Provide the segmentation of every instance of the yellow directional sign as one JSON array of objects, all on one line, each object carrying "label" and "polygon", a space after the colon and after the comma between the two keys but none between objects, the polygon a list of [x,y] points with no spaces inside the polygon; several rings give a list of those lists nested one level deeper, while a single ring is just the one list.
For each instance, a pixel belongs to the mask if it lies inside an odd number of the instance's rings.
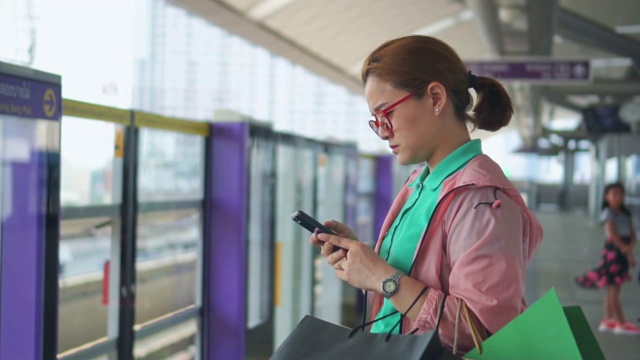
[{"label": "yellow directional sign", "polygon": [[45,91],[43,98],[43,109],[47,117],[51,117],[55,114],[57,106],[58,106],[58,101],[56,97],[56,95],[53,89],[50,88]]}]

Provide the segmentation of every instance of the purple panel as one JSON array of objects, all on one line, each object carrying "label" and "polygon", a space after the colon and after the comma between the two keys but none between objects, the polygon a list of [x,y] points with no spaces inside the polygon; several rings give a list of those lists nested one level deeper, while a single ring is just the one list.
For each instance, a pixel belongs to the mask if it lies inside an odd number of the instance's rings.
[{"label": "purple panel", "polygon": [[206,268],[205,279],[207,289],[204,300],[205,308],[204,325],[206,330],[204,339],[207,349],[205,355],[207,359],[234,360],[243,360],[245,356],[246,298],[246,275],[247,265],[246,261],[248,205],[248,155],[249,125],[244,123],[212,124],[211,144],[209,158],[210,171],[209,178],[210,195],[206,200],[211,218],[205,220],[208,237],[205,241],[209,247],[209,263]]},{"label": "purple panel", "polygon": [[393,190],[393,161],[395,161],[395,156],[384,155],[376,157],[375,172],[375,218],[374,222],[375,236],[376,241],[379,237],[381,228],[388,211],[390,208],[394,197]]},{"label": "purple panel", "polygon": [[4,138],[29,145],[29,156],[8,156],[11,152],[5,140],[3,183],[4,206],[3,211],[4,219],[2,225],[2,294],[0,326],[0,359],[41,359],[41,338],[43,303],[43,281],[46,198],[46,167],[44,155],[39,154],[33,149],[35,140],[35,122],[27,121],[5,121]]},{"label": "purple panel", "polygon": [[589,61],[546,60],[524,60],[520,61],[514,60],[509,61],[492,61],[470,62],[465,63],[466,67],[475,75],[484,76],[505,80],[529,80],[556,81],[588,81],[590,77],[590,65]]},{"label": "purple panel", "polygon": [[61,88],[60,84],[53,84],[39,81],[0,74],[0,113],[20,117],[39,119],[59,120],[61,116]]}]

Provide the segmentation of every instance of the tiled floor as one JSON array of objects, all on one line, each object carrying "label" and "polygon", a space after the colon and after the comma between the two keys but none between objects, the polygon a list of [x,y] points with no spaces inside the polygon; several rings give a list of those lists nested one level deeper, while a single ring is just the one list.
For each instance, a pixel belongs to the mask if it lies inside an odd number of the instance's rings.
[{"label": "tiled floor", "polygon": [[[555,287],[563,305],[580,305],[586,316],[607,359],[612,360],[640,359],[640,336],[627,336],[597,333],[597,326],[602,317],[604,290],[586,290],[576,285],[573,281],[574,277],[585,272],[598,264],[604,237],[603,226],[590,222],[584,212],[564,213],[553,211],[539,211],[538,216],[545,229],[545,237],[529,268],[527,282],[527,301],[532,303],[552,287]],[[637,280],[638,274],[638,267],[631,269],[633,281],[624,284],[621,294],[621,300],[626,317],[637,322],[640,315],[640,285]],[[640,259],[640,250],[636,246],[635,256]]]}]

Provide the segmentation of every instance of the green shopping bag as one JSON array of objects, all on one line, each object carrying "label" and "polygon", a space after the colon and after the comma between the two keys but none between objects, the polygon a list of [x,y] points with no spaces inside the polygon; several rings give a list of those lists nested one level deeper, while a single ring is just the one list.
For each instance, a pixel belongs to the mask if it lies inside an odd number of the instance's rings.
[{"label": "green shopping bag", "polygon": [[565,360],[582,359],[604,360],[605,358],[587,321],[582,310],[579,306],[562,306],[554,287],[528,309],[482,343],[482,354],[475,348],[463,357],[469,359],[484,359],[489,360],[512,359],[561,359]]}]

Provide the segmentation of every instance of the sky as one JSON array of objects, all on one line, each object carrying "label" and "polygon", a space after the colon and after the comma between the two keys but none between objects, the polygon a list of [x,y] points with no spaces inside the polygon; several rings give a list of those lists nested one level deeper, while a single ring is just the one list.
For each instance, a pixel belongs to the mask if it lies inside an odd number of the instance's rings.
[{"label": "sky", "polygon": [[[62,94],[64,98],[123,108],[131,108],[133,69],[133,55],[134,1],[128,0],[0,0],[0,59],[60,75],[63,80]],[[112,124],[96,121],[70,119],[62,125],[62,150],[66,164],[91,170],[103,167],[113,156],[114,129]],[[34,47],[32,63],[29,64],[29,45],[33,41]],[[34,30],[33,37],[29,25],[30,13]]]},{"label": "sky", "polygon": [[134,0],[34,0],[37,8],[37,41],[33,67],[62,75],[64,80],[63,97],[130,109],[133,72],[133,52]]}]

